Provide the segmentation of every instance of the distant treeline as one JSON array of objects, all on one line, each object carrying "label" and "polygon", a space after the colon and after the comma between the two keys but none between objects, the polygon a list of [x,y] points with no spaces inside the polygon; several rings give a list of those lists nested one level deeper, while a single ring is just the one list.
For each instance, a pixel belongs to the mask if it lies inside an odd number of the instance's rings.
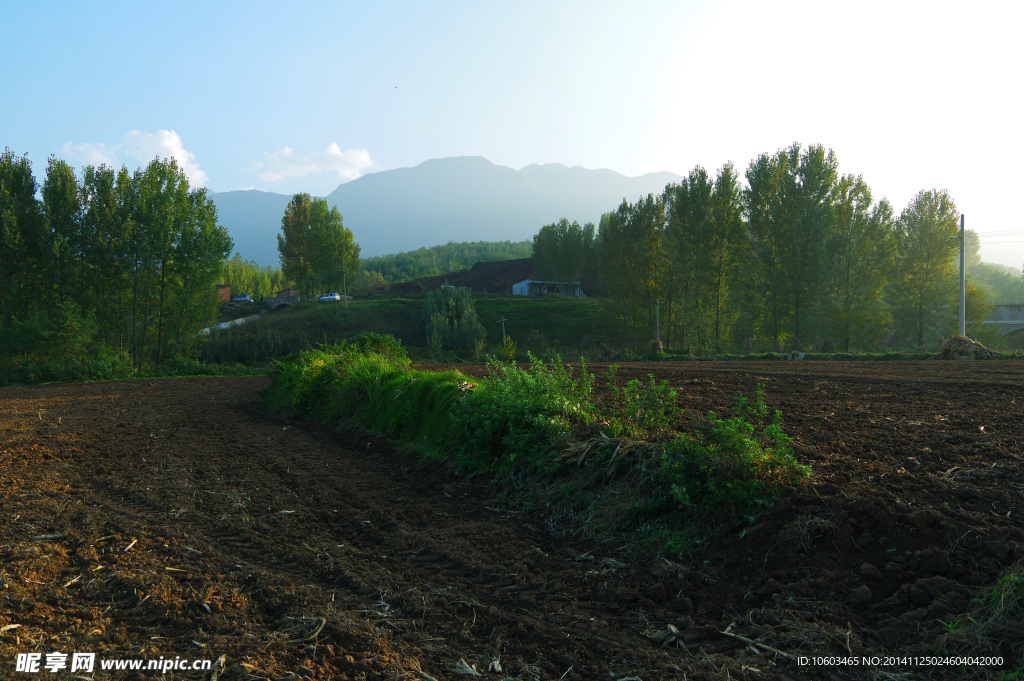
[{"label": "distant treeline", "polygon": [[[885,198],[875,201],[864,177],[840,174],[835,154],[821,146],[795,146],[753,159],[745,173],[745,185],[731,164],[724,165],[714,177],[698,165],[681,183],[668,185],[662,195],[623,203],[594,226],[562,221],[543,227],[534,239],[532,255],[538,277],[567,281],[591,280],[591,289],[604,294],[631,343],[643,345],[655,337],[660,316],[661,337],[668,347],[696,353],[827,348],[864,350],[888,344],[925,349],[957,329],[959,211],[946,191],[921,191],[898,216]],[[989,296],[1024,299],[1024,283],[1004,268],[979,264],[977,235],[969,232],[967,243],[970,278],[966,295],[969,334],[994,343],[999,334],[980,325],[990,310]],[[984,290],[978,286],[975,274],[984,274]]]},{"label": "distant treeline", "polygon": [[402,253],[361,259],[361,288],[368,289],[380,285],[396,283],[468,269],[477,262],[501,261],[531,257],[532,247],[530,241],[516,242],[507,241],[497,242],[453,242]]},{"label": "distant treeline", "polygon": [[110,367],[121,366],[127,370],[159,366],[163,360],[194,340],[198,331],[216,314],[217,302],[214,285],[221,280],[224,259],[233,245],[225,228],[218,226],[216,208],[203,189],[190,188],[188,180],[174,160],[154,160],[142,169],[85,166],[78,175],[66,162],[50,157],[41,191],[28,160],[5,150],[0,158],[0,368],[49,366],[53,377],[67,376],[110,375]]},{"label": "distant treeline", "polygon": [[256,300],[272,297],[279,291],[290,287],[294,284],[285,277],[280,268],[262,267],[255,261],[247,261],[242,258],[241,254],[236,252],[230,260],[226,260],[223,265],[223,282],[231,285],[231,295],[235,297],[245,294]]}]

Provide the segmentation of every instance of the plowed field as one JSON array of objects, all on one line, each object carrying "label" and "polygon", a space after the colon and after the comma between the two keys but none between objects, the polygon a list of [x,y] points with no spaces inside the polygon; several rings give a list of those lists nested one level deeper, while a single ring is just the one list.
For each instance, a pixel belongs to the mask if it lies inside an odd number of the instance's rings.
[{"label": "plowed field", "polygon": [[[781,409],[800,458],[814,467],[813,483],[792,493],[745,531],[714,540],[686,563],[633,561],[614,542],[591,546],[553,542],[539,518],[490,509],[480,490],[440,471],[419,470],[379,439],[306,426],[265,414],[255,406],[264,378],[214,378],[2,388],[0,401],[0,678],[449,679],[473,677],[535,679],[869,678],[877,672],[945,679],[951,669],[911,664],[854,668],[804,664],[771,651],[797,656],[932,655],[940,648],[943,631],[1024,551],[1024,364],[1014,362],[878,363],[768,362],[625,365],[621,378],[652,374],[670,381],[691,413],[728,407],[734,392],[765,383],[768,405]],[[161,660],[213,660],[210,670],[101,669],[110,660]],[[18,653],[41,653],[39,673],[15,672]],[[70,671],[73,652],[97,654],[93,672]],[[66,665],[53,674],[42,666],[55,651],[68,654]],[[651,642],[655,632],[667,632],[666,646]]]}]

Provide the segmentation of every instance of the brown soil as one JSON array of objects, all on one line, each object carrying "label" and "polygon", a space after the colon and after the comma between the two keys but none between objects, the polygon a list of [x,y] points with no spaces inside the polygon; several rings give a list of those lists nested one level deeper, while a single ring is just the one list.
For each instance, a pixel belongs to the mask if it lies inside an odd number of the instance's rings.
[{"label": "brown soil", "polygon": [[[769,405],[781,409],[801,459],[814,466],[814,483],[789,495],[746,532],[714,540],[689,563],[630,562],[613,544],[586,547],[551,541],[540,519],[491,510],[478,488],[414,468],[379,439],[342,434],[269,417],[255,407],[264,378],[187,379],[0,388],[0,678],[34,678],[13,673],[17,652],[96,652],[98,659],[175,657],[221,659],[219,679],[456,679],[464,662],[488,678],[551,679],[849,678],[883,670],[944,679],[948,671],[938,667],[803,667],[718,632],[727,630],[795,655],[934,654],[945,622],[969,610],[970,601],[1021,555],[1024,428],[1023,364],[1012,362],[821,363],[811,362],[710,363],[624,365],[623,379],[652,373],[676,386],[691,413],[728,407],[733,393],[765,383]],[[94,678],[156,678],[157,672],[99,671]],[[162,678],[211,678],[211,672],[172,671]],[[677,629],[663,648],[645,636]],[[498,658],[503,672],[487,671]]]}]

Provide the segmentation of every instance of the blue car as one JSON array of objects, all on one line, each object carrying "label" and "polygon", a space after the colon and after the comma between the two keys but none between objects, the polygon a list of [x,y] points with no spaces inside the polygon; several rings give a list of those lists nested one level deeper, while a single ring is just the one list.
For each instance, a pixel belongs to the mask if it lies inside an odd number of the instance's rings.
[{"label": "blue car", "polygon": [[249,302],[253,302],[252,298],[248,294],[243,294],[232,299],[232,301],[236,303]]}]

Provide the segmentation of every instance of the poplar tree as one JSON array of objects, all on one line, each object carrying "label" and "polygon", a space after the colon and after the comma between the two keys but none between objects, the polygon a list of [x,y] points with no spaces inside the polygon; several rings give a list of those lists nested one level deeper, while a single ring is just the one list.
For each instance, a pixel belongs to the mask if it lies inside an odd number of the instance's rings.
[{"label": "poplar tree", "polygon": [[835,206],[835,226],[830,247],[834,255],[833,284],[832,327],[838,332],[844,352],[849,352],[854,341],[860,344],[879,339],[887,317],[884,290],[892,268],[894,218],[890,204],[884,199],[873,206],[871,192],[862,176],[843,175],[837,184]]},{"label": "poplar tree", "polygon": [[920,191],[901,214],[895,228],[895,267],[889,290],[899,328],[913,337],[918,348],[923,348],[926,342],[943,333],[957,312],[959,279],[954,257],[958,250],[959,214],[953,201],[946,191],[933,189]]}]

